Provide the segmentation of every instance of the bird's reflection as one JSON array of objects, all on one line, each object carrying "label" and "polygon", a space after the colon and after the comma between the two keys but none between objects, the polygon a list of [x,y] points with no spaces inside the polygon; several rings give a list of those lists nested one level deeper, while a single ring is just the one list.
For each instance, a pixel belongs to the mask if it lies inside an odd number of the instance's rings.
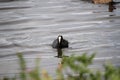
[{"label": "bird's reflection", "polygon": [[63,52],[61,48],[58,48],[57,51],[57,56],[54,56],[58,58],[68,57],[70,56],[63,55]]},{"label": "bird's reflection", "polygon": [[58,48],[57,51],[57,56],[55,57],[62,58],[63,57],[63,53],[61,48]]}]

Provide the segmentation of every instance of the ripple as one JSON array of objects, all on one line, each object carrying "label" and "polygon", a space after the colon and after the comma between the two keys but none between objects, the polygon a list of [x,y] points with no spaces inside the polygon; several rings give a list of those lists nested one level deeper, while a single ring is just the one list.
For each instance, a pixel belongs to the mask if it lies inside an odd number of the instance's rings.
[{"label": "ripple", "polygon": [[10,2],[14,0],[12,0],[0,0],[0,2]]},{"label": "ripple", "polygon": [[28,22],[32,20],[28,19],[14,19],[16,20],[12,20],[1,22],[0,21],[0,25],[7,25],[14,24],[18,24]]},{"label": "ripple", "polygon": [[1,8],[0,6],[0,10],[6,10],[17,9],[23,9],[26,8],[24,9],[29,8],[31,7],[3,7]]}]

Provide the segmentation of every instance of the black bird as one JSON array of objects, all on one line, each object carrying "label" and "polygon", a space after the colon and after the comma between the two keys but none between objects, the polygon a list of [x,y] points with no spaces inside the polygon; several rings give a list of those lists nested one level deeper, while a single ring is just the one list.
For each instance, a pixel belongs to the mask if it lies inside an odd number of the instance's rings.
[{"label": "black bird", "polygon": [[67,40],[63,39],[63,36],[59,35],[57,39],[53,41],[52,46],[52,47],[57,49],[68,48],[70,46],[68,45],[69,43]]}]

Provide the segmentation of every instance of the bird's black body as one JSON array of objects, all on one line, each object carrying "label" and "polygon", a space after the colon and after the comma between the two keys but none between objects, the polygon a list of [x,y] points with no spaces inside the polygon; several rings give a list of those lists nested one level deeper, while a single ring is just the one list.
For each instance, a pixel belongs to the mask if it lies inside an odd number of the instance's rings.
[{"label": "bird's black body", "polygon": [[57,36],[59,37],[57,39],[53,41],[52,46],[54,48],[60,49],[64,48],[68,48],[70,46],[68,44],[70,43],[66,40],[62,38],[64,37],[60,36]]}]

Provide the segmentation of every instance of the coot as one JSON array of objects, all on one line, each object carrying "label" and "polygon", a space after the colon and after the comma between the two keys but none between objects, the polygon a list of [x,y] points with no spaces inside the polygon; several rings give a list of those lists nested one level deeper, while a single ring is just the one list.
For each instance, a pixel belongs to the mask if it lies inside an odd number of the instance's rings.
[{"label": "coot", "polygon": [[67,40],[63,39],[63,36],[59,35],[56,40],[53,41],[52,46],[54,48],[60,49],[64,48],[68,48],[70,46],[68,45],[69,43]]}]

